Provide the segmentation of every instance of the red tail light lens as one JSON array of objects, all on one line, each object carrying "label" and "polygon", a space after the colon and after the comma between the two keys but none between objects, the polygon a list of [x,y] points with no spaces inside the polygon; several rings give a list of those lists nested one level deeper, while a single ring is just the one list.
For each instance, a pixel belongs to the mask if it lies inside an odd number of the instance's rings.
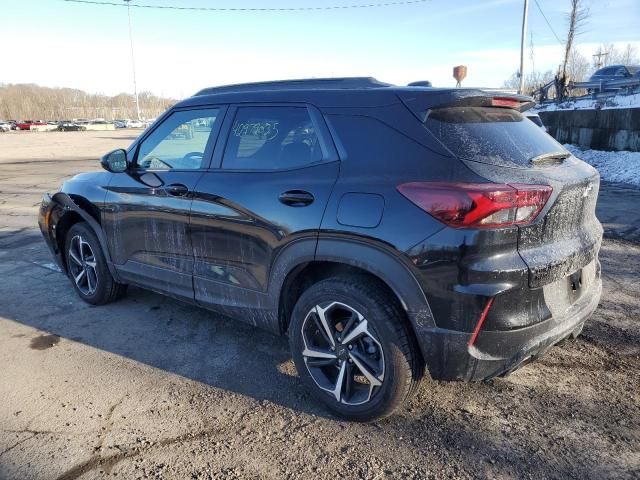
[{"label": "red tail light lens", "polygon": [[398,186],[398,191],[410,201],[439,220],[454,228],[492,228],[531,223],[546,204],[552,192],[552,187],[544,185],[512,184],[495,184],[423,182],[410,182]]}]

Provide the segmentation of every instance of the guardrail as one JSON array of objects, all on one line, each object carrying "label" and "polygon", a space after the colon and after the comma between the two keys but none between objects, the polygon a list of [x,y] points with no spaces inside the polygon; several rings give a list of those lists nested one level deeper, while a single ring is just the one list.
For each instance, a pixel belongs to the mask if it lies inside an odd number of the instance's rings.
[{"label": "guardrail", "polygon": [[640,77],[633,77],[631,78],[626,78],[617,80],[577,82],[570,82],[569,87],[571,89],[591,89],[601,91],[626,89],[625,88],[631,89],[636,87],[640,87]]}]

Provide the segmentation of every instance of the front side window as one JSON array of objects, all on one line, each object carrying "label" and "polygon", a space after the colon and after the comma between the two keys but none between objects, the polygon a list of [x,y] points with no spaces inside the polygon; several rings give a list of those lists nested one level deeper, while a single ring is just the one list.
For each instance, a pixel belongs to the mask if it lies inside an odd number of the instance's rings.
[{"label": "front side window", "polygon": [[223,168],[232,169],[253,169],[268,170],[294,168],[317,162],[322,160],[321,147],[312,121],[306,107],[239,107],[230,131],[223,158]]},{"label": "front side window", "polygon": [[200,109],[198,110],[176,112],[162,122],[140,145],[137,158],[137,165],[141,168],[157,170],[186,169],[196,169],[201,168],[205,154],[206,147],[219,114],[220,109]]}]

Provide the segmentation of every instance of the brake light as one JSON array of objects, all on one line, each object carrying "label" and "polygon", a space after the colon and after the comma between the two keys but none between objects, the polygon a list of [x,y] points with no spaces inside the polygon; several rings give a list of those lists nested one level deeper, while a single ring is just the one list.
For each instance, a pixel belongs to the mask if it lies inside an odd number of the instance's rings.
[{"label": "brake light", "polygon": [[544,185],[479,183],[411,182],[397,186],[398,191],[409,200],[423,210],[449,226],[456,228],[492,228],[531,223],[543,208],[552,193],[552,187]]},{"label": "brake light", "polygon": [[506,107],[511,108],[518,109],[520,105],[520,101],[515,99],[502,97],[493,97],[491,102],[491,106],[498,107]]}]

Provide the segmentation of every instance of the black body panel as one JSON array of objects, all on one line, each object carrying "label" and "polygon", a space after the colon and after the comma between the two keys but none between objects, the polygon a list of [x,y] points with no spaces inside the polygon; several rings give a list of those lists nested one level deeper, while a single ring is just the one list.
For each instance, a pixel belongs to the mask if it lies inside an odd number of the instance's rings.
[{"label": "black body panel", "polygon": [[125,281],[138,284],[179,297],[193,298],[192,276],[193,272],[193,258],[189,228],[189,218],[192,201],[191,195],[172,195],[168,187],[172,185],[184,185],[191,192],[202,175],[200,170],[188,171],[159,171],[152,173],[154,181],[136,174],[115,174],[107,190],[103,212],[103,224],[112,258],[120,275]]},{"label": "black body panel", "polygon": [[[175,112],[214,108],[221,113],[205,149],[201,166],[192,170],[144,170],[132,166],[124,173],[83,174],[65,183],[62,192],[43,200],[39,223],[48,245],[64,269],[56,225],[63,229],[72,221],[87,221],[98,234],[115,278],[189,301],[278,333],[286,330],[288,312],[283,308],[284,286],[308,265],[343,265],[377,277],[394,293],[405,312],[433,379],[480,380],[504,373],[577,331],[597,305],[601,289],[598,252],[603,231],[594,213],[599,181],[597,171],[572,156],[560,165],[511,167],[461,160],[422,124],[427,110],[444,105],[492,101],[488,92],[418,87],[394,87],[367,79],[331,80],[302,83],[262,84],[206,90],[175,105],[128,149],[128,159],[134,160],[141,142]],[[531,184],[550,186],[554,191],[532,224],[494,228],[453,228],[431,216],[398,191],[398,186],[408,182]],[[293,168],[225,168],[225,150],[231,132],[237,132],[236,113],[244,107],[264,106],[305,108],[311,125],[291,133],[304,138],[312,129],[322,153],[320,160]],[[244,124],[261,143],[271,140],[264,125]],[[473,345],[469,341],[490,298],[491,306]],[[526,107],[529,101],[526,97],[506,96]]]},{"label": "black body panel", "polygon": [[[291,171],[251,172],[211,171],[205,174],[196,186],[191,213],[191,241],[193,246],[195,299],[200,304],[231,312],[237,308],[246,307],[264,310],[277,309],[277,300],[266,295],[274,261],[284,248],[300,240],[310,239],[316,241],[322,216],[339,170],[339,162],[330,162]],[[301,206],[286,205],[279,200],[280,194],[294,190],[308,192],[314,198],[310,204]],[[264,323],[252,315],[246,320],[252,323]]]}]

